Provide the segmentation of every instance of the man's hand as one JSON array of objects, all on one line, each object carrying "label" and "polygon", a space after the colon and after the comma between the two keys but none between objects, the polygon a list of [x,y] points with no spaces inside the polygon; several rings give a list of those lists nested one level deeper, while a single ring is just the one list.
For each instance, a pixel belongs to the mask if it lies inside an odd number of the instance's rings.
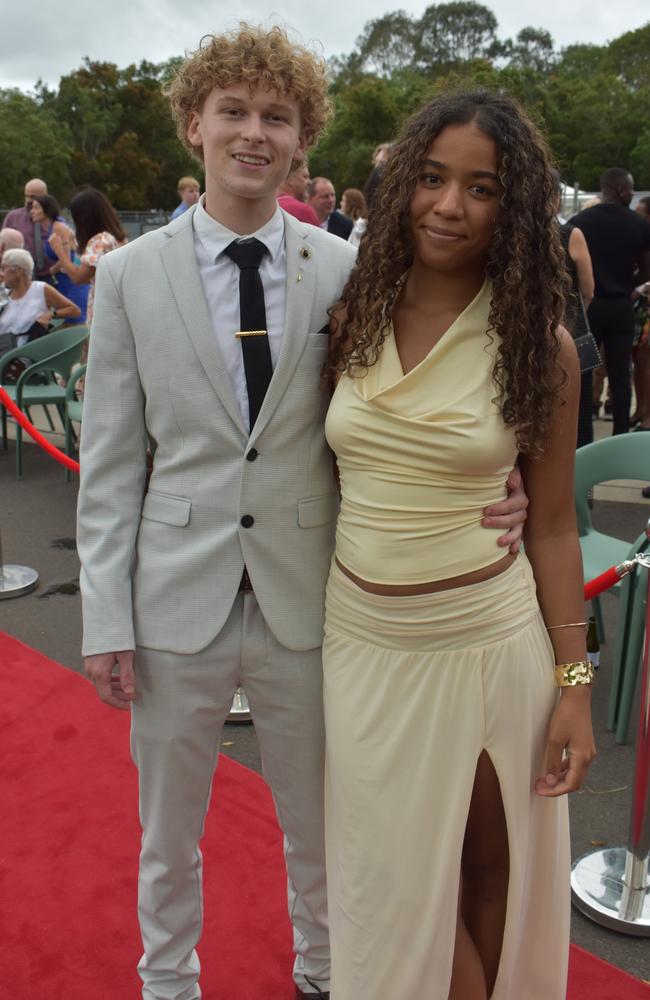
[{"label": "man's hand", "polygon": [[497,539],[497,545],[508,548],[513,555],[519,551],[525,522],[527,516],[526,511],[529,501],[524,491],[521,473],[518,466],[515,466],[509,475],[506,484],[509,493],[507,499],[485,509],[481,524],[487,528],[495,528],[506,532]]},{"label": "man's hand", "polygon": [[[84,665],[86,673],[95,686],[100,699],[107,704],[115,708],[123,710],[129,710],[130,704],[136,697],[134,668],[133,670],[134,652],[130,650],[93,655],[85,658]],[[119,667],[119,672],[115,672],[115,667]]]}]

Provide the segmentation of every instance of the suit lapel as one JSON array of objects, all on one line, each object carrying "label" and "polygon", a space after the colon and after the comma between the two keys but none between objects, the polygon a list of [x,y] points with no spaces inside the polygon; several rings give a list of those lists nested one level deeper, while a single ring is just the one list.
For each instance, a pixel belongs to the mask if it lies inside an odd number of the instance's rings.
[{"label": "suit lapel", "polygon": [[277,364],[270,384],[251,435],[251,440],[259,436],[288,388],[306,344],[316,288],[317,269],[314,250],[307,241],[308,227],[298,223],[284,212],[285,222],[285,237],[287,266],[285,320],[282,344]]},{"label": "suit lapel", "polygon": [[170,286],[188,335],[210,382],[232,420],[243,433],[247,435],[235,397],[230,379],[217,343],[207,306],[195,255],[193,229],[191,222],[193,211],[187,211],[178,221],[178,225],[170,227],[167,240],[161,250],[161,256]]}]

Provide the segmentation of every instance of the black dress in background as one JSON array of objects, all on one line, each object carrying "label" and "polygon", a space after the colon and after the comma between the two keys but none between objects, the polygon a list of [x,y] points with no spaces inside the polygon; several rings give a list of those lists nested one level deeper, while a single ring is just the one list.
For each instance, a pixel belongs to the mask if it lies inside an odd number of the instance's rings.
[{"label": "black dress in background", "polygon": [[[579,288],[577,268],[569,252],[569,241],[573,227],[572,222],[560,225],[560,235],[565,254],[567,270],[571,280],[572,288],[567,303],[565,315],[565,325],[574,339],[588,332],[589,330]],[[581,381],[578,419],[577,448],[581,447],[593,441],[593,371],[581,372]]]}]

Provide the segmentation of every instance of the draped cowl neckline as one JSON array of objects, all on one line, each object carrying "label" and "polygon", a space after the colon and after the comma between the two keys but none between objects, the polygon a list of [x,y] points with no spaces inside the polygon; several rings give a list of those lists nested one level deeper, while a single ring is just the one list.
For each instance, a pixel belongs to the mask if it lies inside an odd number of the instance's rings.
[{"label": "draped cowl neckline", "polygon": [[[404,416],[421,416],[423,396],[429,397],[431,390],[430,376],[432,367],[446,367],[451,363],[455,368],[463,364],[463,342],[475,341],[478,336],[484,335],[486,348],[497,339],[487,333],[489,312],[492,293],[492,283],[487,278],[477,294],[444,332],[424,358],[413,368],[405,373],[402,366],[392,324],[381,347],[378,360],[362,376],[353,378],[354,390],[365,401],[384,409],[397,410]],[[453,393],[458,391],[458,384],[449,383],[449,390]],[[439,403],[440,399],[441,382],[437,378],[436,387]]]}]

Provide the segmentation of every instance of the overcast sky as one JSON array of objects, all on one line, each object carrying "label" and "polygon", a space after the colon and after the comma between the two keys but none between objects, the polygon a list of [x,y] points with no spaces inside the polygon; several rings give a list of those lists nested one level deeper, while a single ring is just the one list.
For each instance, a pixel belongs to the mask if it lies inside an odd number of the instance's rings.
[{"label": "overcast sky", "polygon": [[[401,8],[417,18],[429,4],[424,0],[357,0],[353,3],[342,0],[287,0],[274,7],[255,0],[244,0],[227,7],[213,0],[195,3],[190,0],[100,0],[99,4],[82,0],[68,0],[63,4],[47,3],[43,0],[7,3],[0,22],[0,87],[16,87],[29,91],[39,77],[55,87],[61,77],[79,67],[83,56],[115,63],[121,68],[144,59],[156,63],[195,47],[202,34],[234,26],[240,18],[267,23],[279,21],[296,30],[306,40],[319,41],[326,57],[350,52],[366,21]],[[542,27],[550,32],[558,48],[576,42],[604,43],[629,30],[642,26],[649,18],[643,14],[644,3],[637,0],[618,0],[617,4],[603,0],[544,0],[497,0],[484,4],[493,10],[499,23],[499,38],[514,37],[524,26]]]}]

